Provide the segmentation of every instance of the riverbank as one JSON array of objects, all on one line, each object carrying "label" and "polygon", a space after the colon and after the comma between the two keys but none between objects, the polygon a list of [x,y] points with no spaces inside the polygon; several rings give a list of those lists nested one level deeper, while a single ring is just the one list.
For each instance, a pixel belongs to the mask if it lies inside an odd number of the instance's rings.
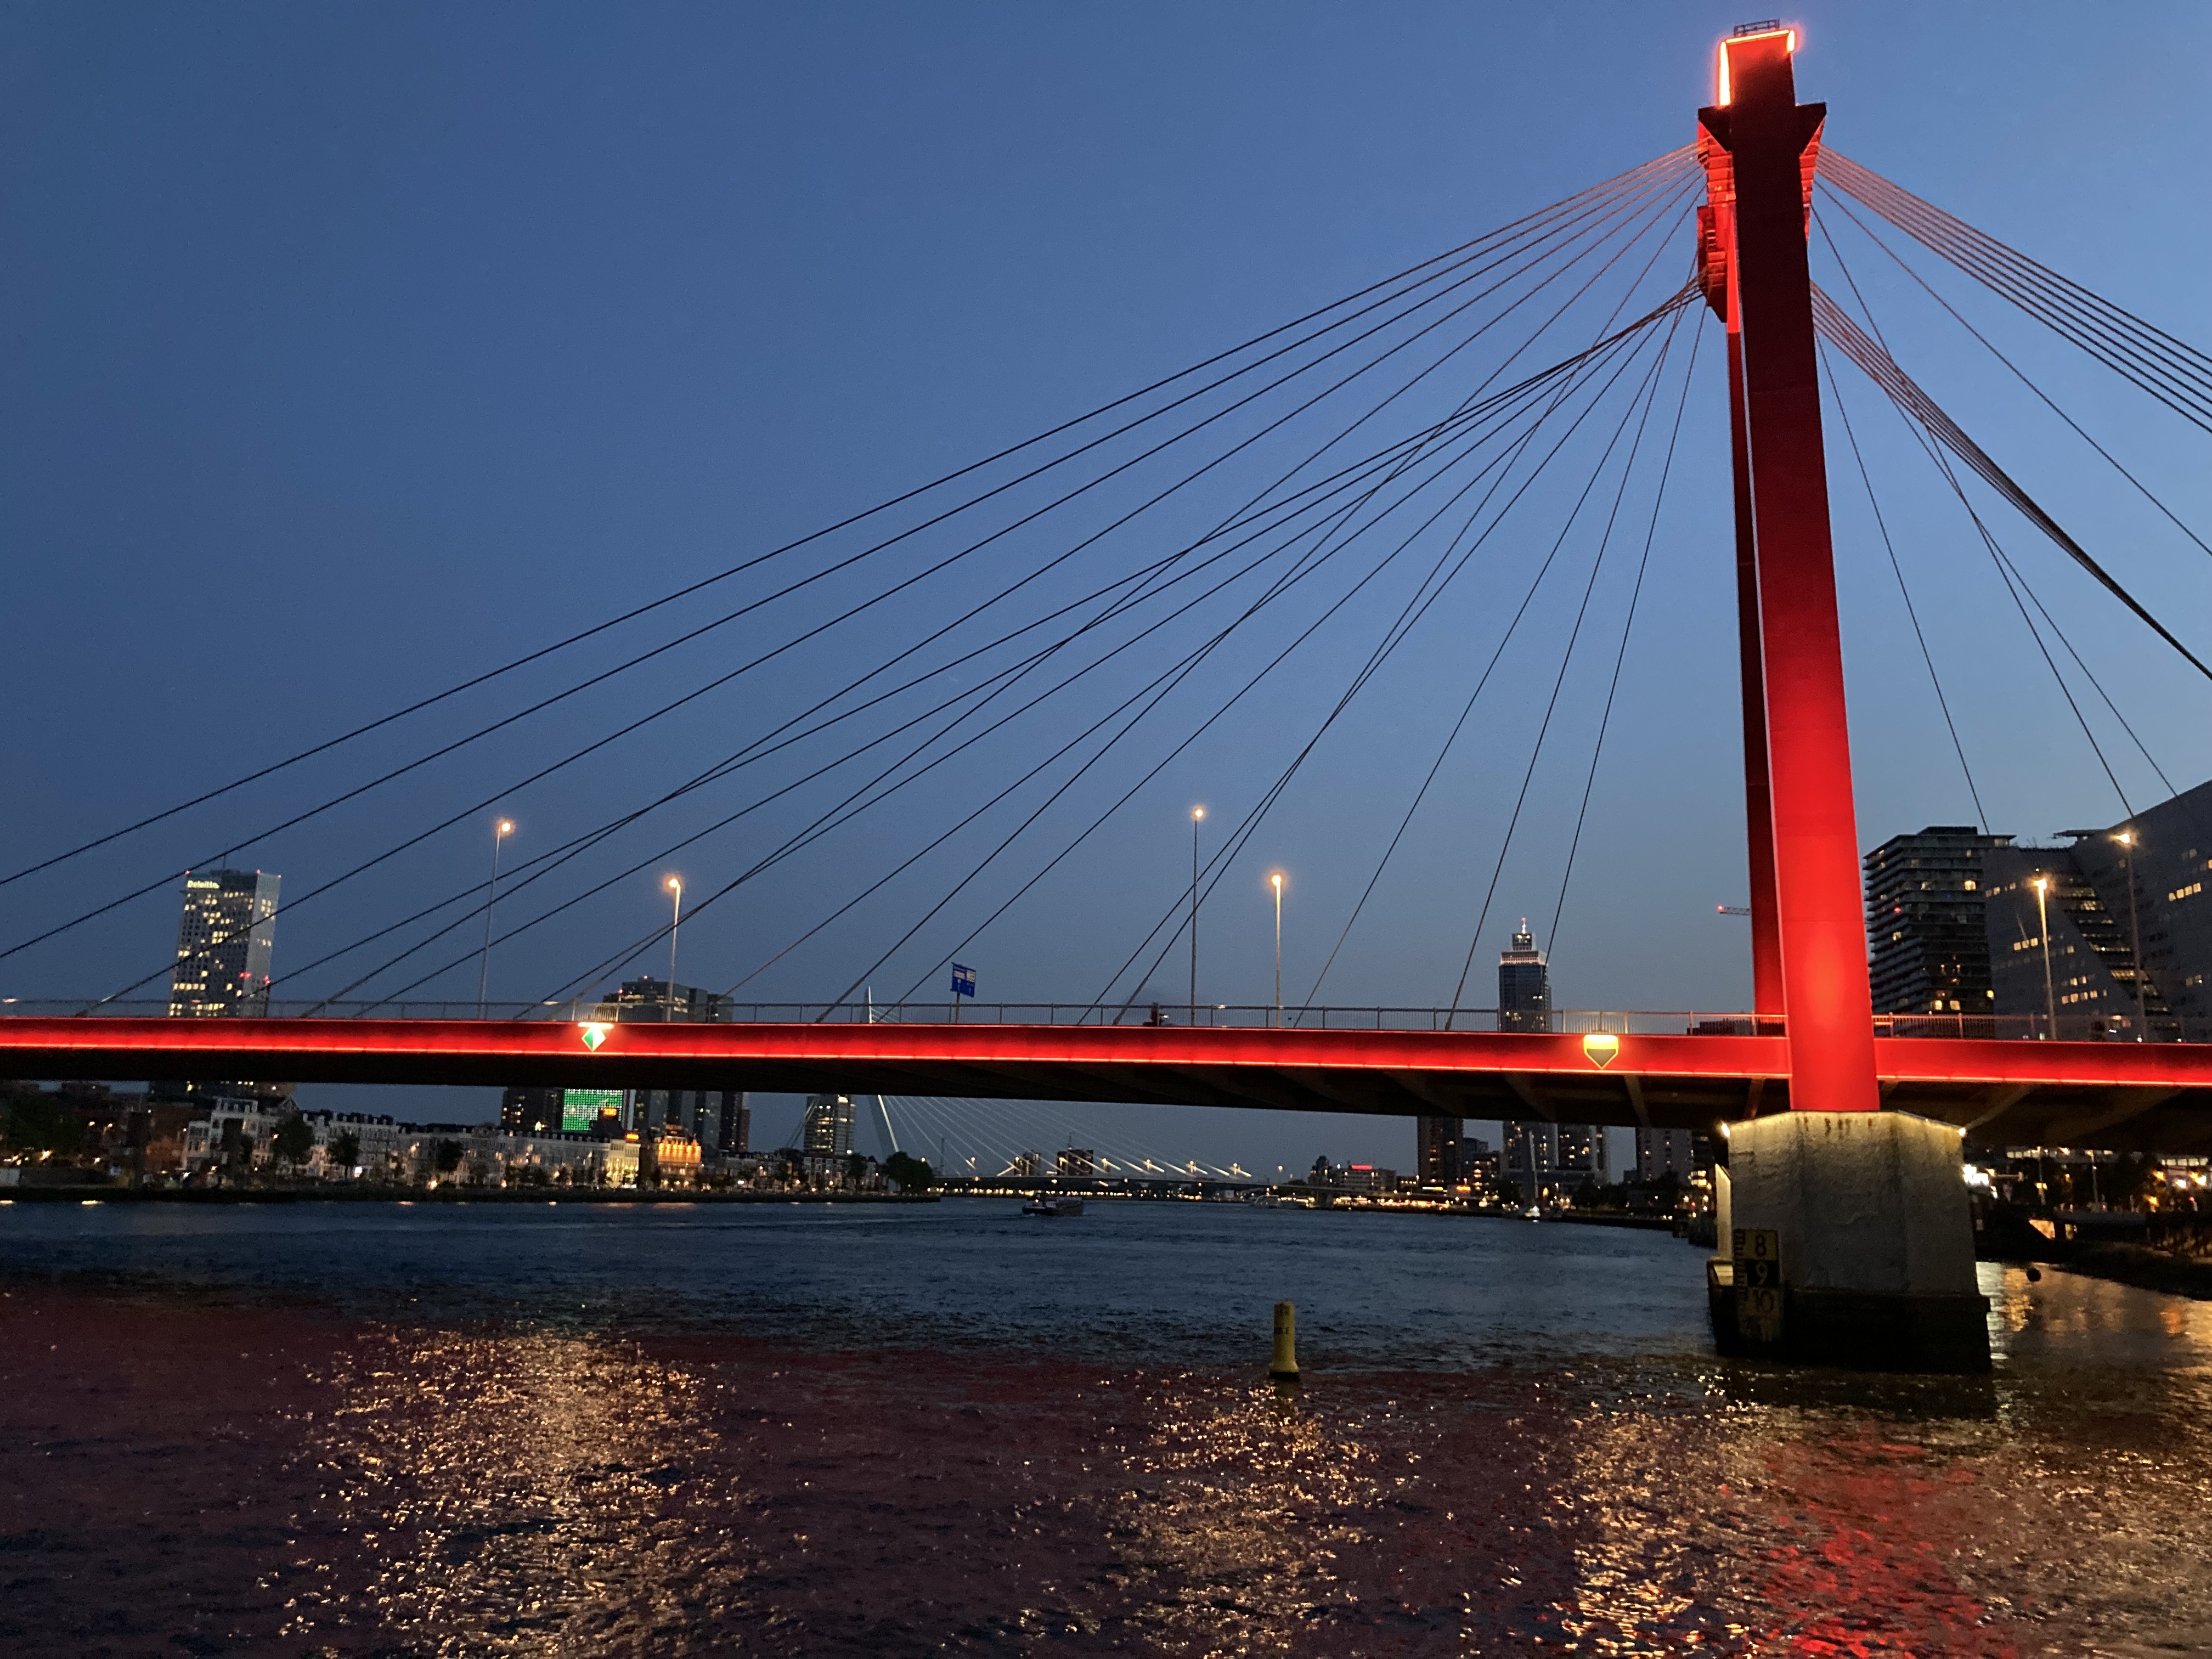
[{"label": "riverbank", "polygon": [[110,1186],[20,1186],[0,1190],[0,1203],[249,1205],[351,1203],[448,1206],[504,1205],[539,1206],[568,1204],[629,1205],[767,1205],[816,1204],[905,1205],[938,1202],[939,1194],[612,1188],[423,1188],[331,1183],[328,1185],[278,1188],[171,1188]]},{"label": "riverbank", "polygon": [[2052,1264],[2069,1272],[2142,1289],[2204,1301],[2212,1301],[2212,1261],[2136,1244],[2106,1243],[2082,1247]]}]

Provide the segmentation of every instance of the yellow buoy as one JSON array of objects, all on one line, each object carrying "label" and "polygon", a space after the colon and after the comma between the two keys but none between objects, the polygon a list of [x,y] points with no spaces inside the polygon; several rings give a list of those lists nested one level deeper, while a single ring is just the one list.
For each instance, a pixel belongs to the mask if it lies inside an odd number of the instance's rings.
[{"label": "yellow buoy", "polygon": [[1281,1300],[1273,1305],[1273,1350],[1269,1371],[1271,1378],[1284,1381],[1298,1381],[1299,1370],[1296,1357],[1295,1304]]}]

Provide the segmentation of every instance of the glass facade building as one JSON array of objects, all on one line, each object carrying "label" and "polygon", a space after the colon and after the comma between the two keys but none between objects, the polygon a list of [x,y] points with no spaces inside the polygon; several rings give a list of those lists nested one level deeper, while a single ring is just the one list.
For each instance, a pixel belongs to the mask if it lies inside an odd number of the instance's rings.
[{"label": "glass facade building", "polygon": [[273,952],[273,920],[277,908],[280,877],[259,872],[221,871],[190,872],[185,878],[168,1012],[177,1017],[254,1016],[266,1013]]}]

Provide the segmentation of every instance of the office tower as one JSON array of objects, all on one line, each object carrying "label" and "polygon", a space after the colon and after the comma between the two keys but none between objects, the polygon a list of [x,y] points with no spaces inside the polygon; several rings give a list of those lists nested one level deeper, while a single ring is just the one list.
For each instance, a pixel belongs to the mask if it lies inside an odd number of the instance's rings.
[{"label": "office tower", "polygon": [[625,981],[614,995],[599,1003],[597,1015],[599,1019],[626,1022],[718,1023],[726,1018],[726,998],[696,987],[675,983],[672,1006],[671,981],[647,977]]},{"label": "office tower", "polygon": [[1865,855],[1863,863],[1874,1011],[1877,1012],[1984,1015],[1995,1012],[1989,939],[1985,924],[1987,880],[1984,867],[1985,853],[2011,845],[2012,836],[1984,835],[1973,826],[1931,825],[1915,835],[1898,835]]},{"label": "office tower", "polygon": [[[844,1094],[820,1093],[809,1097],[801,1128],[800,1150],[806,1153],[846,1157],[853,1152],[855,1109],[852,1097]],[[1028,1173],[1035,1173],[1034,1164]]]},{"label": "office tower", "polygon": [[719,1156],[732,1158],[750,1157],[750,1111],[749,1093],[740,1091],[723,1091],[713,1138],[708,1142]]},{"label": "office tower", "polygon": [[195,1017],[265,1014],[267,1008],[273,945],[273,919],[277,908],[280,876],[261,872],[223,870],[188,873],[185,880],[168,1012],[172,1016]]},{"label": "office tower", "polygon": [[[714,1156],[744,1156],[749,1151],[750,1121],[749,1094],[740,1091],[641,1090],[631,1091],[631,1127],[639,1132],[681,1135],[698,1141],[704,1154]],[[572,1100],[578,1091],[569,1091]]]},{"label": "office tower", "polygon": [[[1610,1168],[1603,1126],[1508,1121],[1506,1125],[1503,1177],[1517,1187],[1524,1202],[1533,1203],[1558,1191],[1572,1192],[1588,1181],[1607,1185]],[[1499,959],[1497,1023],[1499,1031],[1550,1032],[1554,1024],[1547,954],[1537,949],[1525,918]]]},{"label": "office tower", "polygon": [[501,1132],[508,1134],[540,1135],[558,1133],[562,1128],[562,1089],[542,1087],[510,1087],[503,1092],[500,1119]]},{"label": "office tower", "polygon": [[1687,1182],[1699,1162],[1697,1134],[1691,1130],[1638,1127],[1634,1131],[1636,1152],[1635,1179],[1644,1183],[1656,1182],[1671,1175],[1679,1182]]},{"label": "office tower", "polygon": [[1417,1117],[1417,1149],[1416,1169],[1421,1185],[1450,1188],[1465,1179],[1463,1166],[1463,1119],[1457,1117],[1423,1115]]},{"label": "office tower", "polygon": [[1521,929],[1512,935],[1511,948],[1499,954],[1497,1026],[1500,1031],[1548,1032],[1552,1028],[1551,991],[1546,953],[1536,949],[1524,917]]}]

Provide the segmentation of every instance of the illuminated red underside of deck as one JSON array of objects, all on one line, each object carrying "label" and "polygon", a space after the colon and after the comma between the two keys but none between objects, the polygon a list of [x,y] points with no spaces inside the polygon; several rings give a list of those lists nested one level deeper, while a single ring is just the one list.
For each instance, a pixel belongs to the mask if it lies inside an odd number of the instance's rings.
[{"label": "illuminated red underside of deck", "polygon": [[[576,1024],[532,1021],[88,1018],[0,1018],[0,1074],[46,1079],[258,1079],[306,1082],[709,1088],[1172,1103],[1408,1115],[1420,1112],[1702,1128],[1786,1106],[1788,1055],[1781,1037],[1626,1035],[1608,1065],[1596,1065],[1577,1035],[1066,1025],[775,1024],[609,1025],[596,1052]],[[2212,1046],[1883,1037],[1874,1043],[1883,1103],[1968,1127],[1978,1141],[2195,1150],[2212,1138]]]}]

